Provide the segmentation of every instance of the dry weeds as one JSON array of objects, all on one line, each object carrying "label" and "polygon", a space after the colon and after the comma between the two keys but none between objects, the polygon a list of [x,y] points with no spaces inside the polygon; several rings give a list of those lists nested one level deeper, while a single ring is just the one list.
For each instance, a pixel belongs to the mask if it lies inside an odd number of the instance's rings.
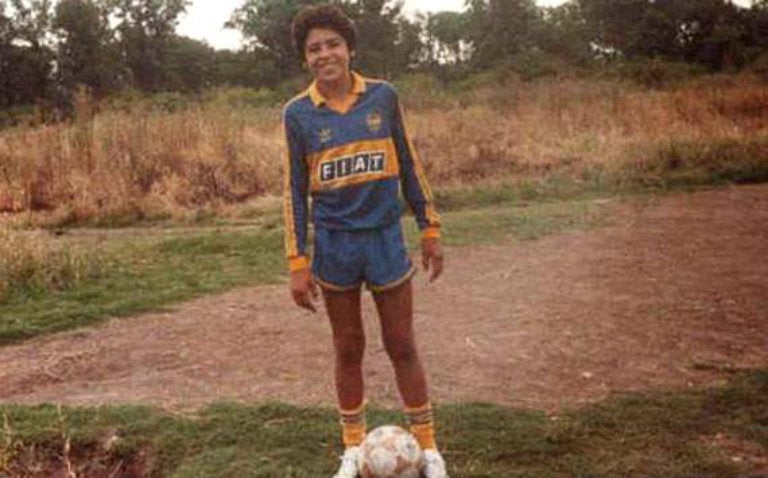
[{"label": "dry weeds", "polygon": [[[447,95],[443,108],[413,108],[407,118],[434,185],[438,186],[474,183],[501,178],[541,175],[554,171],[574,174],[596,164],[608,172],[659,161],[659,149],[680,143],[747,142],[768,134],[768,86],[750,75],[703,77],[662,91],[615,82],[578,79],[547,79],[534,82],[510,81],[502,85],[479,87],[458,96]],[[269,194],[279,195],[283,149],[279,109],[238,109],[215,103],[192,106],[176,113],[149,112],[145,109],[112,110],[99,113],[87,97],[79,98],[76,119],[70,123],[36,128],[19,128],[0,132],[0,212],[52,211],[53,221],[78,223],[96,220],[111,224],[178,215],[191,210],[222,207]],[[410,92],[410,100],[417,106],[419,92]]]},{"label": "dry weeds", "polygon": [[107,266],[104,253],[98,248],[86,248],[55,240],[46,231],[17,231],[0,226],[0,304],[13,294],[33,292],[37,290],[53,290],[69,288],[84,281],[101,275]]}]

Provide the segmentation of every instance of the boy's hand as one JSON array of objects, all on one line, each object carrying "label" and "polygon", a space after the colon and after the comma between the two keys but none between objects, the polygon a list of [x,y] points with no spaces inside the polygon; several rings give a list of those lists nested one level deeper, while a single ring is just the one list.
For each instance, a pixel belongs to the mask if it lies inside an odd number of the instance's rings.
[{"label": "boy's hand", "polygon": [[316,284],[312,277],[311,271],[309,267],[291,272],[290,277],[290,287],[292,298],[297,305],[312,312],[317,312],[314,303],[318,298],[318,289]]},{"label": "boy's hand", "polygon": [[441,274],[443,270],[444,257],[442,247],[439,238],[426,238],[421,241],[422,263],[425,271],[431,271],[429,277],[429,282],[431,283],[437,279]]}]

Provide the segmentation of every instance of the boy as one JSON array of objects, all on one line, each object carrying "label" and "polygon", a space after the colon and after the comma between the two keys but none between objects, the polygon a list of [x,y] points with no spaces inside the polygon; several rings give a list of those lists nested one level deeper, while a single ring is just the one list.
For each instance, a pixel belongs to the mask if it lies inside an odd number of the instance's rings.
[{"label": "boy", "polygon": [[[286,249],[291,273],[290,286],[293,299],[300,306],[314,312],[319,283],[332,327],[335,355],[335,379],[345,450],[335,478],[356,478],[360,445],[365,435],[364,403],[362,364],[365,342],[361,313],[361,286],[363,282],[372,291],[380,319],[385,346],[392,363],[411,430],[425,452],[425,478],[447,478],[444,460],[436,448],[433,416],[424,373],[414,341],[411,278],[416,270],[407,253],[400,223],[402,208],[398,195],[401,188],[422,232],[422,261],[433,282],[442,272],[443,263],[439,220],[420,162],[407,135],[396,92],[390,84],[365,78],[349,69],[355,53],[356,34],[351,20],[336,6],[322,5],[304,8],[293,20],[292,33],[294,42],[314,80],[307,91],[290,101],[285,107],[284,120],[288,150],[285,179],[285,203]],[[315,236],[311,267],[306,250],[310,195]]]}]

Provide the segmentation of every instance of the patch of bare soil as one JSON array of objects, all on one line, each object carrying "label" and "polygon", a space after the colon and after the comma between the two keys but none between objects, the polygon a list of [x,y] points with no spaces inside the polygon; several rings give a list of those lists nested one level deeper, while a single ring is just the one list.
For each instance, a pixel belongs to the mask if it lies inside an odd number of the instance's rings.
[{"label": "patch of bare soil", "polygon": [[[425,286],[425,274],[416,277],[416,323],[421,354],[428,371],[435,402],[480,401],[551,410],[601,399],[615,391],[682,388],[718,383],[735,369],[768,365],[768,186],[751,186],[630,201],[613,207],[611,226],[584,232],[573,232],[526,242],[510,241],[502,245],[448,249],[446,274],[435,285]],[[172,408],[193,408],[220,399],[254,402],[273,399],[296,404],[334,404],[330,331],[325,314],[306,314],[291,304],[286,286],[245,288],[188,302],[173,310],[106,322],[103,326],[38,338],[0,349],[0,401],[18,403],[52,402],[85,405],[112,403],[150,403]],[[376,405],[399,406],[393,375],[381,343],[372,301],[367,296],[365,309],[369,340],[365,366],[369,400]]]}]

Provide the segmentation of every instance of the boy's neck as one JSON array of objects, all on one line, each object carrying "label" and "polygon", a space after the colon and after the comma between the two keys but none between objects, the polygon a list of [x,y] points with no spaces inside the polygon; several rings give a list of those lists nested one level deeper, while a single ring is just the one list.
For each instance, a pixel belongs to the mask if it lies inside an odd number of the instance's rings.
[{"label": "boy's neck", "polygon": [[328,100],[340,100],[346,98],[351,93],[353,84],[352,83],[352,76],[350,71],[336,81],[328,82],[317,82],[317,86],[320,93]]}]

